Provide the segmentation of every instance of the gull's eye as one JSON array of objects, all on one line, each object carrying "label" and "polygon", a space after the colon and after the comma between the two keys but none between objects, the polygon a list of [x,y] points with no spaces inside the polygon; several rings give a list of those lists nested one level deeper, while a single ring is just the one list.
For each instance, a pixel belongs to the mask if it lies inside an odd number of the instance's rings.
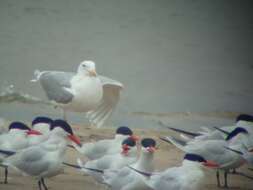
[{"label": "gull's eye", "polygon": [[82,67],[85,68],[87,66],[84,64],[82,64]]}]

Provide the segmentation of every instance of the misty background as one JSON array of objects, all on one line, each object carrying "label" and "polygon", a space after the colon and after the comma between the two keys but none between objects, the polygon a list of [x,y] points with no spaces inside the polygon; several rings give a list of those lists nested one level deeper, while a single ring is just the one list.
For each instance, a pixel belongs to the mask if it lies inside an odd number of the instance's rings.
[{"label": "misty background", "polygon": [[[121,0],[26,0],[0,0],[0,87],[12,84],[19,90],[40,98],[47,99],[39,84],[30,83],[35,69],[50,70],[76,71],[80,62],[88,58],[96,62],[98,73],[117,80],[123,83],[125,87],[122,93],[122,97],[110,122],[116,125],[125,124],[151,127],[156,125],[155,118],[131,113],[142,112],[156,115],[160,113],[189,113],[234,112],[253,113],[252,101],[253,95],[252,83],[253,79],[253,42],[252,38],[253,26],[252,5],[251,1],[221,0]],[[59,110],[47,106],[12,103],[1,103],[0,108],[0,116],[12,120],[20,119],[30,121],[34,116],[46,114],[55,117],[59,117],[63,114]],[[79,122],[85,122],[84,114],[70,114],[70,121]],[[229,121],[223,119],[219,123],[223,124]],[[214,124],[218,119],[209,119]],[[207,123],[200,121],[201,126]]]}]

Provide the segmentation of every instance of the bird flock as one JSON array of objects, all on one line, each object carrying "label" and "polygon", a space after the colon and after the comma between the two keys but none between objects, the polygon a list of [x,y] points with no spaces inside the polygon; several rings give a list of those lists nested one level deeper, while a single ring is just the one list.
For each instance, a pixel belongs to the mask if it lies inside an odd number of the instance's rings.
[{"label": "bird flock", "polygon": [[[197,132],[188,131],[170,127],[167,128],[178,133],[178,136],[160,136],[159,138],[139,137],[127,126],[118,127],[113,138],[83,143],[74,132],[66,117],[66,111],[86,112],[90,122],[99,127],[103,125],[114,109],[119,99],[120,91],[124,86],[119,82],[102,76],[98,76],[95,69],[95,63],[91,61],[84,61],[79,65],[77,74],[57,71],[36,71],[34,82],[39,81],[47,96],[50,100],[63,109],[64,115],[63,119],[54,119],[47,116],[38,116],[33,119],[30,126],[20,121],[15,121],[10,123],[7,131],[3,131],[0,135],[0,166],[4,169],[3,184],[8,184],[9,167],[29,177],[33,177],[37,182],[39,190],[49,190],[45,179],[62,174],[65,167],[71,167],[81,174],[92,176],[96,182],[104,185],[105,189],[119,190],[196,190],[202,187],[207,170],[216,170],[217,186],[229,188],[228,175],[237,173],[253,180],[253,176],[248,176],[236,170],[246,163],[253,165],[253,116],[246,114],[239,115],[231,126],[204,128]],[[176,167],[170,167],[161,171],[157,171],[155,161],[156,152],[158,148],[157,141],[173,144],[184,153],[181,165]],[[82,156],[81,158],[76,157],[76,163],[70,163],[66,158],[66,152],[67,148],[72,148]],[[221,172],[224,176],[224,184],[221,184],[220,178]]]},{"label": "bird flock", "polygon": [[[105,185],[105,187],[114,190],[147,190],[151,189],[158,190],[194,190],[200,188],[203,184],[203,180],[205,176],[205,172],[204,168],[217,171],[217,185],[221,187],[219,176],[220,172],[224,172],[225,182],[223,186],[228,188],[227,175],[247,162],[252,165],[253,163],[253,116],[243,114],[238,116],[235,124],[228,127],[217,127],[213,130],[207,129],[197,133],[169,128],[181,134],[180,138],[169,136],[160,137],[160,140],[173,144],[181,150],[185,152],[181,166],[168,168],[162,171],[156,171],[154,159],[156,155],[157,143],[155,139],[151,138],[141,138],[133,133],[129,127],[125,126],[117,127],[114,138],[100,140],[95,142],[81,143],[80,139],[74,133],[71,126],[67,121],[60,119],[53,119],[43,116],[36,117],[31,123],[31,127],[22,122],[16,121],[9,124],[8,131],[0,134],[0,163],[4,170],[4,183],[8,184],[8,168],[12,168],[27,176],[33,176],[37,181],[39,190],[47,190],[46,179],[63,173],[64,167],[72,167],[76,169],[80,172],[93,177],[97,182]],[[83,162],[82,158],[78,158],[75,164],[69,163],[65,156],[67,147],[74,149],[89,161]],[[245,176],[252,180],[253,177]]]}]

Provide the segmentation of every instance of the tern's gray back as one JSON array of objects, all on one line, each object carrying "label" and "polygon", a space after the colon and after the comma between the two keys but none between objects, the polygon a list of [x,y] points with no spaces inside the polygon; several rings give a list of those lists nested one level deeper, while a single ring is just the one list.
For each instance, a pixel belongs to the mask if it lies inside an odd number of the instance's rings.
[{"label": "tern's gray back", "polygon": [[73,96],[70,92],[65,89],[66,88],[71,88],[71,84],[70,82],[72,78],[75,74],[70,72],[65,72],[49,71],[45,71],[40,77],[40,82],[49,100],[53,100],[57,102],[57,103],[61,103],[65,104],[70,102],[72,100]]},{"label": "tern's gray back", "polygon": [[47,170],[49,166],[49,163],[46,161],[44,161],[45,153],[46,152],[42,151],[38,148],[40,146],[35,146],[26,149],[8,158],[7,161],[8,162],[13,166],[17,168],[21,171],[29,175],[35,175],[35,176],[39,175],[43,172]]}]

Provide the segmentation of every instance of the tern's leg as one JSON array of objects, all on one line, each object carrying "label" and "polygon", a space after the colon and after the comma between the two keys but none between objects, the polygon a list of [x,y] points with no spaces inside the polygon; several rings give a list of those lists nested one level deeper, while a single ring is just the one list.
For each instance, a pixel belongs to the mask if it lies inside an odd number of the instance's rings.
[{"label": "tern's leg", "polygon": [[228,172],[226,170],[224,173],[224,179],[225,183],[224,184],[224,188],[228,188],[227,178],[228,174]]},{"label": "tern's leg", "polygon": [[220,179],[219,170],[217,170],[216,173],[217,182],[217,186],[220,187],[221,185],[220,183]]},{"label": "tern's leg", "polygon": [[41,180],[40,178],[38,182],[39,190],[42,190],[41,185]]},{"label": "tern's leg", "polygon": [[49,190],[48,189],[45,183],[44,178],[42,178],[41,181],[43,186],[45,190]]},{"label": "tern's leg", "polygon": [[8,167],[6,165],[5,170],[5,175],[4,184],[7,184],[8,182]]}]

